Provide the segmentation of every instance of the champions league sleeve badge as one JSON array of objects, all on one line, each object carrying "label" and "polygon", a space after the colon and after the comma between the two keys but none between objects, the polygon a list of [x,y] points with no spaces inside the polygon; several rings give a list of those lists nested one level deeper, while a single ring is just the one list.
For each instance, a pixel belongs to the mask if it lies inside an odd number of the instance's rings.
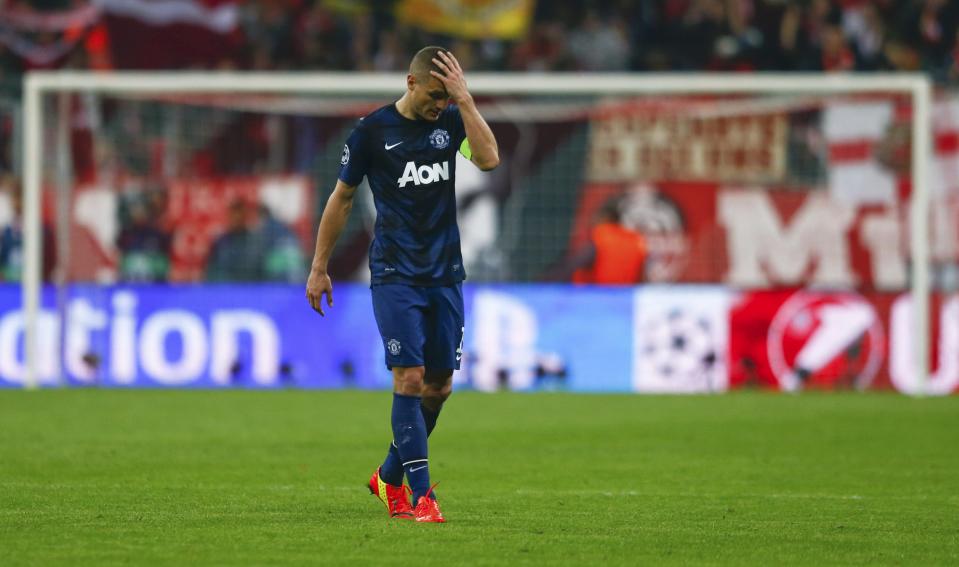
[{"label": "champions league sleeve badge", "polygon": [[447,131],[443,129],[436,129],[431,133],[429,137],[432,147],[439,149],[444,149],[449,145],[450,137]]},{"label": "champions league sleeve badge", "polygon": [[348,145],[345,144],[343,150],[340,161],[341,165],[345,165],[349,162],[350,156],[350,151]]}]

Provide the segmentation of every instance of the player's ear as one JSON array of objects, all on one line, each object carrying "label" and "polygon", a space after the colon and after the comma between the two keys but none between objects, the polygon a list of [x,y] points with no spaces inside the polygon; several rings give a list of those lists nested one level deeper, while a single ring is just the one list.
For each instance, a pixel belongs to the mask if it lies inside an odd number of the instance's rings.
[{"label": "player's ear", "polygon": [[408,74],[407,79],[407,87],[409,91],[413,91],[415,86],[416,82],[415,76],[412,74]]}]

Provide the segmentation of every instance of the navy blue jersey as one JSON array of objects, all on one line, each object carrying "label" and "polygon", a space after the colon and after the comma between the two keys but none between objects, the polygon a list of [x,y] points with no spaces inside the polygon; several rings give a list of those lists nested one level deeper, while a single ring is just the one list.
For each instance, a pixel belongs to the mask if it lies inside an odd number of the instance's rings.
[{"label": "navy blue jersey", "polygon": [[366,177],[372,190],[377,216],[369,257],[372,283],[400,283],[412,285],[448,285],[465,279],[456,214],[454,186],[455,180],[456,152],[465,139],[465,131],[459,110],[455,105],[449,105],[435,122],[406,119],[393,104],[382,107],[361,119],[350,135],[343,150],[339,179],[351,186],[357,186]]}]

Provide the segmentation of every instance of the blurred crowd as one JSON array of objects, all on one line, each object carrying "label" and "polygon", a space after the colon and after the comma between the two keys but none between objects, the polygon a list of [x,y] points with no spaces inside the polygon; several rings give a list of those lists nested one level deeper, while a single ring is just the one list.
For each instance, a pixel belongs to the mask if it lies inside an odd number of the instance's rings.
[{"label": "blurred crowd", "polygon": [[[268,206],[251,198],[235,197],[225,204],[226,217],[211,239],[202,270],[196,277],[213,282],[263,282],[270,281],[298,283],[305,279],[307,262],[301,243],[290,227],[277,219]],[[161,282],[184,279],[172,273],[175,238],[177,227],[168,214],[168,193],[161,188],[153,187],[138,191],[129,192],[122,196],[118,212],[120,229],[115,242],[117,255],[116,276],[118,280],[129,282]]]},{"label": "blurred crowd", "polygon": [[[559,2],[530,0],[530,17],[524,21],[526,32],[517,38],[467,38],[467,34],[437,35],[396,14],[400,0],[240,0],[238,24],[216,51],[205,45],[194,46],[196,60],[184,62],[188,67],[264,70],[332,70],[397,71],[405,69],[411,53],[425,44],[438,43],[450,46],[468,69],[487,71],[575,71],[748,70],[817,71],[924,70],[942,81],[959,81],[959,3],[943,0],[566,0]],[[74,51],[52,61],[48,65],[106,69],[145,65],[119,55],[129,51],[138,39],[115,29],[112,34],[91,26]],[[71,10],[92,0],[0,0],[0,6]],[[0,72],[8,75],[36,65],[20,60],[8,41],[0,43]],[[52,43],[57,38],[41,36],[34,41]],[[156,51],[157,60],[168,61],[168,55]]]},{"label": "blurred crowd", "polygon": [[[246,198],[235,198],[227,204],[227,217],[211,241],[200,278],[212,282],[282,282],[299,283],[305,279],[307,263],[300,240],[288,226],[276,218],[268,206]],[[175,228],[168,215],[167,192],[156,188],[122,196],[119,203],[118,218],[119,231],[113,244],[116,251],[114,280],[126,282],[156,283],[177,280],[172,271]],[[19,180],[11,175],[0,176],[0,281],[19,281],[23,273],[23,211]],[[58,244],[52,224],[46,219],[42,224],[43,240],[42,277],[44,281],[55,281],[59,277],[57,273]]]},{"label": "blurred crowd", "polygon": [[[307,263],[300,240],[289,227],[277,219],[266,205],[238,197],[228,203],[226,221],[211,241],[200,279],[212,282],[283,282],[298,283],[305,280]],[[116,251],[116,273],[113,279],[126,282],[158,283],[176,280],[172,273],[173,243],[176,227],[169,222],[165,192],[154,190],[128,195],[121,199],[118,213],[119,230],[114,243]],[[17,179],[8,175],[0,178],[0,281],[16,282],[23,276],[23,206]],[[57,279],[57,244],[53,225],[48,220],[42,223],[43,245],[42,277],[45,282]]]},{"label": "blurred crowd", "polygon": [[942,80],[959,80],[959,3],[940,0],[570,0],[561,2],[537,1],[526,36],[512,41],[497,39],[469,40],[433,35],[394,19],[388,2],[379,2],[376,9],[348,14],[334,11],[320,2],[302,2],[296,10],[286,9],[281,2],[251,2],[245,5],[244,30],[252,54],[244,61],[233,62],[250,68],[321,69],[404,71],[410,54],[423,45],[436,42],[450,46],[468,69],[488,71],[568,71],[779,70],[783,71],[926,70]]},{"label": "blurred crowd", "polygon": [[[959,82],[959,0],[525,0],[530,9],[522,19],[522,34],[497,33],[482,37],[449,27],[440,32],[401,12],[408,0],[186,0],[210,10],[227,5],[235,16],[227,27],[208,26],[197,35],[182,34],[179,42],[150,35],[150,29],[132,27],[120,0],[0,0],[0,86],[16,99],[21,73],[31,69],[197,69],[275,71],[351,70],[396,72],[405,70],[412,52],[429,43],[449,46],[468,71],[549,72],[704,71],[923,71],[942,83]],[[207,280],[248,281],[297,281],[304,276],[309,250],[262,205],[239,201],[230,203],[225,226],[210,248],[204,274]],[[118,207],[117,278],[128,281],[163,281],[170,280],[173,228],[165,224],[163,192],[135,192]],[[197,176],[256,174],[268,151],[268,122],[259,118],[217,121],[215,112],[204,108],[202,120],[182,116],[183,128],[203,130],[187,138],[210,141],[202,151],[194,148],[183,161]],[[166,120],[154,125],[138,111],[116,103],[101,116],[86,112],[112,133],[125,158],[150,163]],[[5,279],[17,279],[20,267],[19,201],[11,196],[7,224],[0,236],[0,271]],[[13,113],[0,108],[0,176],[15,170]],[[75,178],[87,182],[99,145],[78,143],[92,155],[74,154]],[[564,266],[567,271],[597,267],[605,239],[599,239],[582,265]],[[126,171],[162,181],[152,166],[125,164]],[[226,156],[229,168],[215,166],[218,155],[236,148],[244,153]],[[77,125],[88,119],[80,107],[73,112]],[[229,144],[230,139],[258,140],[263,143]],[[286,164],[285,171],[305,172],[307,168]],[[47,278],[53,265],[52,255],[44,260]],[[645,247],[635,246],[636,258],[645,257]]]}]

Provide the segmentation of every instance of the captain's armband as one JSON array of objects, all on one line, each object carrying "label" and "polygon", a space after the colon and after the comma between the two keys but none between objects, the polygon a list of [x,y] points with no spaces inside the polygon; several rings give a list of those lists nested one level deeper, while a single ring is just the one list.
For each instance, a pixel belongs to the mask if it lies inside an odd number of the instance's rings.
[{"label": "captain's armband", "polygon": [[469,143],[468,139],[464,138],[459,148],[459,153],[463,155],[466,159],[471,160],[472,158],[472,152]]}]

